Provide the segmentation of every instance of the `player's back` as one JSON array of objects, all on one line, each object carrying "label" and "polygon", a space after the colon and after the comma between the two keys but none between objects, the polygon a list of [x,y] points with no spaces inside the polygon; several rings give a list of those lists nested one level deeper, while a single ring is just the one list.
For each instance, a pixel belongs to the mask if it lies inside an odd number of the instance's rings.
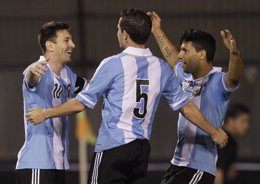
[{"label": "player's back", "polygon": [[78,100],[90,107],[93,107],[97,101],[98,97],[103,94],[104,98],[104,102],[102,110],[102,121],[97,142],[96,151],[100,151],[118,146],[132,141],[136,139],[149,139],[150,137],[153,119],[162,94],[168,97],[169,103],[173,106],[174,101],[184,97],[181,95],[177,96],[173,93],[176,92],[183,91],[180,89],[174,92],[174,88],[178,85],[177,78],[174,82],[175,77],[173,73],[168,64],[167,64],[162,60],[152,55],[149,49],[128,48],[121,53],[117,55],[104,59],[96,71],[88,86],[83,92],[78,95]]}]

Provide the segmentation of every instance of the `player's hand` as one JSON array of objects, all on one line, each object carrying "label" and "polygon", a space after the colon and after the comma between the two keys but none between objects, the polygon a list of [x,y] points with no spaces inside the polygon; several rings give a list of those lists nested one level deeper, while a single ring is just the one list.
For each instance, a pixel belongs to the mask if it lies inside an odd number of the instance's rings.
[{"label": "player's hand", "polygon": [[35,125],[41,123],[46,119],[47,119],[44,112],[45,112],[44,109],[38,108],[32,108],[34,109],[30,109],[28,113],[26,115],[26,119],[31,122],[31,123]]},{"label": "player's hand", "polygon": [[237,54],[239,54],[239,51],[237,47],[236,41],[231,33],[228,29],[224,29],[226,30],[222,30],[221,33],[222,38],[225,46],[229,49],[230,53]]},{"label": "player's hand", "polygon": [[47,70],[46,65],[49,59],[47,57],[47,59],[39,61],[38,61],[34,63],[30,66],[29,70],[31,73],[39,78],[43,75],[44,75]]},{"label": "player's hand", "polygon": [[160,29],[161,27],[161,19],[157,13],[153,11],[154,12],[148,12],[147,15],[150,16],[152,23],[152,30],[151,30],[153,34],[156,29]]},{"label": "player's hand", "polygon": [[226,144],[228,140],[228,137],[226,133],[220,128],[216,128],[215,130],[211,135],[211,137],[215,143],[219,145],[220,148],[223,148]]}]

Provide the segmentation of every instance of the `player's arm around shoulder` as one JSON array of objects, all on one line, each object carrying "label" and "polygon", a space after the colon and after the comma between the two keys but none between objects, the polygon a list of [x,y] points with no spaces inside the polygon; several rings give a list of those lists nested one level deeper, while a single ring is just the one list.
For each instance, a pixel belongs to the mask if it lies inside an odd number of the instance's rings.
[{"label": "player's arm around shoulder", "polygon": [[28,67],[28,70],[26,74],[26,79],[29,86],[31,87],[35,86],[41,77],[42,76],[44,75],[47,70],[46,66],[48,59],[41,60],[41,59],[37,61],[32,64]]},{"label": "player's arm around shoulder", "polygon": [[231,90],[235,89],[238,85],[242,77],[244,68],[243,66],[243,62],[240,53],[239,49],[237,47],[236,41],[233,36],[229,30],[225,29],[226,30],[221,31],[221,34],[224,44],[227,48],[229,50],[230,56],[228,71],[225,75],[225,83],[229,90]]}]

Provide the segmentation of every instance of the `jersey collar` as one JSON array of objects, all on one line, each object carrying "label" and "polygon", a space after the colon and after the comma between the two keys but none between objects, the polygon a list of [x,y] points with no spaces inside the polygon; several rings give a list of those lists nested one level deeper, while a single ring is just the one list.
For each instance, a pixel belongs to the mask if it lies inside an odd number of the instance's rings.
[{"label": "jersey collar", "polygon": [[128,54],[131,55],[140,56],[145,57],[152,56],[152,54],[149,48],[144,48],[146,49],[139,48],[129,47],[125,49],[122,53]]},{"label": "jersey collar", "polygon": [[190,74],[188,74],[185,78],[184,76],[185,80],[190,81],[194,81],[192,80],[196,81],[200,81],[203,80],[212,74],[217,72],[221,72],[222,70],[222,68],[220,67],[213,67],[206,75],[197,79],[193,79],[193,76]]}]

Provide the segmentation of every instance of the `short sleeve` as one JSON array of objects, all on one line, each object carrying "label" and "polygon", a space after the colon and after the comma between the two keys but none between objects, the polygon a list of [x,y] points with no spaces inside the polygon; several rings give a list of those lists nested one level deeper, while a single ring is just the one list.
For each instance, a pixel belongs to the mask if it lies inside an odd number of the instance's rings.
[{"label": "short sleeve", "polygon": [[223,74],[222,77],[222,83],[225,91],[226,91],[230,93],[234,92],[235,91],[239,88],[239,84],[233,89],[228,89],[228,88],[225,81],[225,77],[226,73],[221,73]]},{"label": "short sleeve", "polygon": [[[27,79],[27,76],[26,78],[28,71],[29,73],[29,69],[31,65],[35,63],[35,62],[33,63],[26,68],[23,73],[24,76],[23,83],[27,89],[28,90],[32,92],[36,91],[38,84],[41,80],[41,78],[39,79],[37,83],[33,86],[31,86],[33,87],[29,86]],[[45,60],[44,56],[40,56],[38,61],[36,61],[36,62]]]},{"label": "short sleeve", "polygon": [[170,68],[167,71],[168,76],[169,76],[167,81],[163,90],[163,94],[167,101],[170,106],[174,111],[179,109],[183,106],[189,102],[189,100],[187,96],[180,86],[179,81],[176,76],[172,71]]},{"label": "short sleeve", "polygon": [[76,99],[85,105],[90,108],[94,108],[94,107],[98,100],[101,95],[109,88],[110,84],[113,79],[112,69],[113,69],[112,61],[108,59],[104,59],[106,60],[103,60],[95,72],[94,76],[92,78],[89,82],[85,89],[79,93],[76,97]]},{"label": "short sleeve", "polygon": [[24,76],[23,80],[23,84],[26,88],[28,91],[35,92],[37,88],[38,84],[41,80],[41,78],[39,79],[37,83],[33,86],[29,86],[27,79],[27,74],[29,71],[29,67],[32,65],[30,65],[24,70],[23,74]]}]

